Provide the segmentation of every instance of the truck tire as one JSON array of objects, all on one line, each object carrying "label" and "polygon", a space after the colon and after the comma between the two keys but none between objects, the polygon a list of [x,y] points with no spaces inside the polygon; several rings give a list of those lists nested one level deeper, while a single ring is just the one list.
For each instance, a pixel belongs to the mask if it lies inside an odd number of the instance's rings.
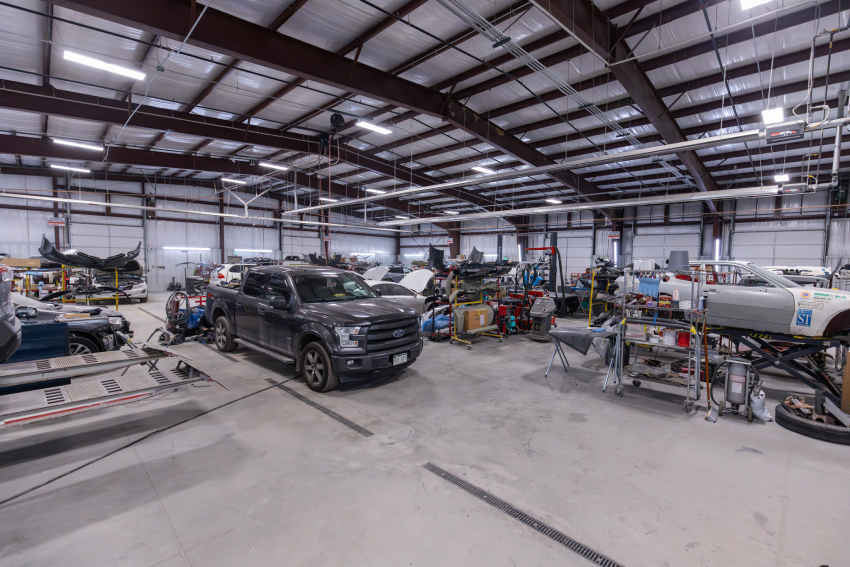
[{"label": "truck tire", "polygon": [[339,384],[340,378],[339,373],[334,371],[331,364],[330,357],[322,343],[315,341],[306,345],[301,354],[300,366],[307,386],[312,390],[318,392],[326,392],[332,390]]},{"label": "truck tire", "polygon": [[220,352],[231,352],[237,348],[231,328],[227,317],[222,315],[216,319],[214,329],[216,346]]},{"label": "truck tire", "polygon": [[775,409],[775,419],[778,424],[787,429],[799,434],[830,442],[848,445],[850,442],[850,428],[844,427],[840,425],[829,425],[802,418],[796,415],[783,404],[778,404]]}]

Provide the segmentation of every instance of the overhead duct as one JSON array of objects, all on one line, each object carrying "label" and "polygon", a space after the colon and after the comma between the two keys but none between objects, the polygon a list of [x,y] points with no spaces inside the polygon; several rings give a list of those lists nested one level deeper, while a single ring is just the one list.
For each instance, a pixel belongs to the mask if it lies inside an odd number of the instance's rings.
[{"label": "overhead duct", "polygon": [[287,211],[283,214],[293,214],[369,202],[389,197],[396,198],[420,193],[438,191],[444,189],[489,183],[500,180],[546,174],[561,170],[572,170],[612,163],[617,163],[688,150],[694,150],[741,143],[760,139],[762,132],[750,131],[698,139],[679,143],[661,145],[599,156],[573,159],[550,165],[502,172],[475,178],[460,180],[390,192],[384,194],[364,197],[316,206]]},{"label": "overhead duct", "polygon": [[[651,197],[628,199],[621,199],[589,203],[579,203],[517,209],[506,211],[496,211],[453,216],[451,221],[474,220],[507,216],[518,216],[613,208],[619,208],[633,206],[642,206],[688,202],[695,202],[720,199],[729,199],[747,197],[774,196],[782,190],[780,185],[735,189],[666,195]],[[445,221],[445,216],[408,219],[398,219],[379,223],[380,226],[388,226],[414,224]],[[829,183],[810,187],[815,189],[829,186]]]},{"label": "overhead duct", "polygon": [[[397,198],[427,192],[437,192],[443,189],[477,185],[507,179],[527,177],[565,169],[574,170],[613,163],[617,163],[691,150],[697,150],[758,140],[764,138],[764,131],[751,130],[737,133],[702,138],[678,143],[648,147],[612,154],[593,157],[577,158],[551,165],[502,172],[482,177],[411,188],[399,191],[395,191],[343,201],[287,211],[282,214],[288,215],[376,201],[388,197]],[[850,122],[850,116],[826,121],[805,128],[807,132],[841,127]],[[501,210],[500,215],[509,216],[520,214],[519,210]],[[710,200],[719,191],[711,191],[701,200]],[[452,216],[451,220],[459,220],[459,216]],[[443,222],[446,217],[440,217]],[[593,208],[595,204],[588,207]]]},{"label": "overhead duct", "polygon": [[105,208],[124,208],[140,210],[148,210],[158,212],[171,212],[183,214],[187,214],[246,220],[267,221],[278,223],[330,227],[363,229],[393,232],[410,232],[404,230],[392,229],[369,226],[296,220],[288,218],[278,218],[243,216],[234,214],[202,211],[191,211],[182,209],[125,204],[110,202],[103,202],[52,197],[47,197],[16,193],[9,193],[4,190],[0,193],[0,197],[19,199],[104,207]]}]

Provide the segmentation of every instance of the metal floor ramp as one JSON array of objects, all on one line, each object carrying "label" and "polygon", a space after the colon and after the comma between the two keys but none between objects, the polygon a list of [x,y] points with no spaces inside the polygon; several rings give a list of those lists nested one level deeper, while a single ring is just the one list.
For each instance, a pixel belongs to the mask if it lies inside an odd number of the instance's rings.
[{"label": "metal floor ramp", "polygon": [[64,378],[71,378],[115,370],[138,364],[147,364],[155,369],[157,360],[173,355],[184,361],[192,360],[182,354],[163,346],[144,342],[138,342],[139,348],[69,356],[0,365],[0,387],[5,387]]},{"label": "metal floor ramp", "polygon": [[[207,375],[181,361],[177,367],[170,370],[154,368],[141,368],[129,370],[122,375],[88,380],[80,380],[67,385],[20,393],[0,396],[0,427],[14,426],[137,401],[188,384],[208,379]],[[121,354],[117,351],[103,354]],[[79,357],[63,357],[73,359]]]}]

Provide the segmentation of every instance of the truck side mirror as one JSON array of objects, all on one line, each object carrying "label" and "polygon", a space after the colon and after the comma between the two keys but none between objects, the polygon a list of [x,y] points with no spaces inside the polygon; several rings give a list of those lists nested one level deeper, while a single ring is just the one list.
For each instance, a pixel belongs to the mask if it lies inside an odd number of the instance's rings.
[{"label": "truck side mirror", "polygon": [[375,289],[374,292],[377,297],[381,297],[382,296],[382,292],[379,290]]},{"label": "truck side mirror", "polygon": [[271,299],[270,305],[272,309],[288,311],[291,311],[292,307],[291,306],[290,297],[282,296],[276,296]]}]

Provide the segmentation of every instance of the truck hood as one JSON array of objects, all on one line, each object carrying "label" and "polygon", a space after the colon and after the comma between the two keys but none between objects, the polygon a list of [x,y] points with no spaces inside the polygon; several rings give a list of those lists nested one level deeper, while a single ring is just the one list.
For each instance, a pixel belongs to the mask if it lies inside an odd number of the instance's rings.
[{"label": "truck hood", "polygon": [[311,315],[319,319],[324,319],[329,326],[336,326],[369,322],[374,323],[406,317],[413,317],[417,316],[416,312],[396,302],[382,298],[373,298],[361,300],[321,303],[310,303],[302,304],[301,310],[306,315]]}]

